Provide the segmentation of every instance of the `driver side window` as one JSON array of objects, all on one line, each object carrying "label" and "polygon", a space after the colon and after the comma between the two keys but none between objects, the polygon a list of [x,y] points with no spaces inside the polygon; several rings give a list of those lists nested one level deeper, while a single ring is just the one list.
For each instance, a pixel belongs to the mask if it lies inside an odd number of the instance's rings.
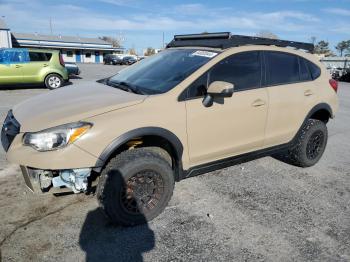
[{"label": "driver side window", "polygon": [[261,87],[261,80],[262,72],[260,51],[250,51],[248,52],[244,52],[232,55],[216,64],[216,65],[191,84],[183,95],[185,95],[187,100],[189,99],[202,98],[206,95],[208,84],[217,81],[225,81],[234,84],[234,92],[241,91],[257,88]]}]

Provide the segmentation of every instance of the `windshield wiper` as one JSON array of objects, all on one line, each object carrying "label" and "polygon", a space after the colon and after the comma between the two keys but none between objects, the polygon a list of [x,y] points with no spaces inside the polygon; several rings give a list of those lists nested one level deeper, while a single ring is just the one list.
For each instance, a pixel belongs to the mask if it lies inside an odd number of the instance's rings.
[{"label": "windshield wiper", "polygon": [[107,81],[107,85],[120,89],[124,91],[133,93],[138,94],[146,94],[143,92],[138,88],[137,87],[130,84],[126,82],[113,82],[109,80]]}]

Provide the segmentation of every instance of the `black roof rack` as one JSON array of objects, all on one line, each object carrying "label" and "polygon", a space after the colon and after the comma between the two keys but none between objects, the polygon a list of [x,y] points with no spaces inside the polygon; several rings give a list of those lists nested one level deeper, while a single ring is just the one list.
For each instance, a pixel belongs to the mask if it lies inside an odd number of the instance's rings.
[{"label": "black roof rack", "polygon": [[175,35],[173,40],[167,45],[167,48],[178,47],[184,47],[193,46],[215,48],[226,49],[231,47],[235,47],[247,45],[273,45],[281,47],[293,47],[297,49],[301,49],[313,53],[314,49],[314,45],[310,43],[305,43],[301,42],[273,39],[257,37],[252,36],[234,35],[228,32],[222,32],[218,33],[211,33],[195,34],[179,35]]}]

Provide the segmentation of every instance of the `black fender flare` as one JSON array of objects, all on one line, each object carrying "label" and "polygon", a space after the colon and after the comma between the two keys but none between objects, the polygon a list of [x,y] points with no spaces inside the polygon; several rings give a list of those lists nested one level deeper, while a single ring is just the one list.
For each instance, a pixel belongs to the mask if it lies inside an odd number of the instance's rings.
[{"label": "black fender flare", "polygon": [[304,121],[304,123],[315,113],[320,110],[324,110],[328,111],[328,112],[330,116],[330,118],[333,118],[334,117],[332,109],[329,104],[325,103],[320,103],[318,104],[311,109],[306,118]]},{"label": "black fender flare", "polygon": [[152,135],[161,137],[167,140],[172,146],[174,150],[175,155],[176,167],[176,173],[177,178],[182,171],[182,163],[183,145],[180,140],[175,134],[168,130],[163,128],[157,127],[141,127],[143,128],[138,128],[127,132],[123,134],[115,139],[102,151],[96,164],[96,167],[103,167],[111,156],[119,147],[127,142],[132,139],[142,136]]}]

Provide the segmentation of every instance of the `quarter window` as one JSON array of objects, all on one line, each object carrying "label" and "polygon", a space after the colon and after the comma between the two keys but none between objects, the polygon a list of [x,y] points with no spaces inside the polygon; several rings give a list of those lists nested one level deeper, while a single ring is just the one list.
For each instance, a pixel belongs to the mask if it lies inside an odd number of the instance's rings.
[{"label": "quarter window", "polygon": [[307,61],[307,64],[309,69],[311,73],[312,79],[314,80],[318,78],[321,74],[321,70],[318,66],[313,63],[309,61]]},{"label": "quarter window", "polygon": [[267,70],[266,75],[267,81],[267,85],[275,85],[292,83],[300,81],[299,74],[299,66],[298,57],[294,55],[286,53],[280,52],[266,52],[266,58]]},{"label": "quarter window", "polygon": [[260,52],[256,51],[250,52],[245,52],[233,55],[223,60],[213,67],[213,68],[210,72],[210,83],[217,81],[225,81],[234,84],[234,90],[237,91],[245,90],[260,87],[261,83],[261,73]]},{"label": "quarter window", "polygon": [[307,65],[307,61],[303,58],[299,57],[300,71],[300,80],[303,81],[310,81],[312,80],[309,69]]}]

